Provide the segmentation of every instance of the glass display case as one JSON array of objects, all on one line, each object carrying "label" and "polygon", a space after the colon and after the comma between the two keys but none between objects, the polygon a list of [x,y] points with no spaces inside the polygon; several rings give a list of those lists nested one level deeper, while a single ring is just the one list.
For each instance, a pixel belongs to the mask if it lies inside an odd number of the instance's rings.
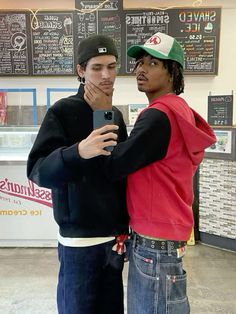
[{"label": "glass display case", "polygon": [[5,126],[0,128],[0,218],[0,247],[13,246],[57,246],[57,236],[58,228],[53,218],[51,191],[43,187],[38,186],[27,178],[26,169],[27,160],[29,152],[34,142],[38,132],[38,127],[28,126],[23,126],[15,127]]},{"label": "glass display case", "polygon": [[30,150],[34,142],[38,132],[38,127],[29,126],[13,127],[9,127],[3,126],[5,127],[0,127],[0,161],[6,161],[4,162],[13,161],[26,161]]}]

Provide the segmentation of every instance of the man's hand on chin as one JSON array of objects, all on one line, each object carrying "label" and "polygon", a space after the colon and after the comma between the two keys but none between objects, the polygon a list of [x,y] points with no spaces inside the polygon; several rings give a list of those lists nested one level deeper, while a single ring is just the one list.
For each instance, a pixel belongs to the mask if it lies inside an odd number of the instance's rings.
[{"label": "man's hand on chin", "polygon": [[87,103],[89,104],[93,111],[100,110],[111,110],[112,108],[112,103],[113,89],[111,93],[112,94],[107,94],[98,87],[93,84],[92,82],[86,81],[84,90],[85,90],[84,94],[84,98]]}]

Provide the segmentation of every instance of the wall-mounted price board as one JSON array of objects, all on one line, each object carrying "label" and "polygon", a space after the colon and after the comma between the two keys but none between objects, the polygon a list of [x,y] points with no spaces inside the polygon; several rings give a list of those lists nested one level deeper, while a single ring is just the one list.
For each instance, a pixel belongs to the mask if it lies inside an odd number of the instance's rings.
[{"label": "wall-mounted price board", "polygon": [[[185,54],[185,74],[198,75],[216,75],[218,71],[219,45],[221,12],[221,8],[180,8],[165,10],[123,10],[122,1],[110,0],[96,10],[92,11],[102,3],[98,0],[85,0],[81,1],[75,0],[77,10],[69,11],[52,11],[48,12],[40,11],[35,15],[29,12],[0,11],[0,76],[31,75],[35,76],[42,75],[76,75],[77,45],[83,39],[94,34],[103,34],[113,38],[117,47],[119,56],[119,75],[131,75],[135,60],[127,56],[127,50],[130,45],[143,43],[156,32],[163,32],[175,37],[183,47]],[[83,14],[81,10],[88,10]]]},{"label": "wall-mounted price board", "polygon": [[0,75],[30,75],[30,39],[29,32],[30,28],[29,21],[29,16],[27,12],[16,13],[0,11]]},{"label": "wall-mounted price board", "polygon": [[74,17],[73,12],[44,12],[42,13],[38,13],[36,18],[31,13],[30,18],[33,29],[31,29],[31,39],[32,45],[31,49],[32,57],[32,75],[69,75],[74,74],[74,64],[73,25],[73,19]]},{"label": "wall-mounted price board", "polygon": [[[76,1],[76,8],[80,11],[76,11],[75,15],[76,35],[76,40],[75,42],[76,48],[81,40],[92,35],[99,34],[105,35],[111,37],[114,41],[119,55],[118,64],[120,69],[123,58],[123,26],[124,28],[123,20],[124,22],[122,7],[122,1],[112,0],[106,3],[101,9],[88,13],[81,13],[82,10],[89,10],[91,11],[101,3],[101,1],[86,1]],[[77,55],[77,51],[75,51],[76,57]]]},{"label": "wall-mounted price board", "polygon": [[185,74],[218,74],[219,43],[220,33],[220,28],[221,8],[190,8],[186,9],[170,10],[170,20],[168,33],[177,39],[185,50]]},{"label": "wall-mounted price board", "polygon": [[217,95],[215,96],[208,96],[208,123],[213,126],[232,126],[233,120],[233,95]]},{"label": "wall-mounted price board", "polygon": [[[181,9],[172,9],[164,11],[129,11],[125,12],[125,53],[130,45],[138,44],[142,44],[156,32],[162,32],[170,35],[176,38],[183,47],[185,54],[185,74],[209,74],[216,75],[218,71],[219,42],[221,10],[219,8],[215,9],[211,8],[185,8]],[[134,62],[132,58],[127,57],[123,70],[124,73],[128,73],[133,69]]]}]

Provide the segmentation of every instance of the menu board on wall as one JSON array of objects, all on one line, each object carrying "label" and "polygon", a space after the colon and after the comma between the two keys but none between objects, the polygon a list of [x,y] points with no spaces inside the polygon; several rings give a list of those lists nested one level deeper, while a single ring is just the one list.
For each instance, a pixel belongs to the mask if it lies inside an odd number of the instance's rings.
[{"label": "menu board on wall", "polygon": [[[121,60],[122,56],[122,32],[123,22],[122,2],[117,0],[110,0],[103,6],[97,10],[93,11],[94,8],[98,7],[101,1],[97,0],[92,1],[90,0],[84,1],[76,1],[76,7],[79,11],[76,11],[75,23],[77,32],[77,37],[75,43],[76,48],[81,40],[88,37],[92,35],[98,34],[107,36],[111,37],[114,41],[118,52],[118,66],[120,67]],[[88,13],[81,13],[82,10],[88,10]],[[75,50],[75,54],[77,54],[77,50]]]},{"label": "menu board on wall", "polygon": [[51,12],[45,13],[37,13],[37,18],[33,15],[30,16],[33,27],[31,30],[32,44],[32,69],[33,75],[68,75],[74,74],[74,62],[73,39],[73,12]]},{"label": "menu board on wall", "polygon": [[34,15],[29,12],[8,12],[0,11],[0,75],[14,75],[18,74],[25,75],[75,75],[78,43],[83,39],[94,34],[104,34],[114,39],[118,51],[119,75],[130,75],[134,66],[134,60],[126,55],[128,47],[135,44],[142,44],[149,38],[158,31],[169,34],[177,39],[183,47],[185,54],[185,74],[198,75],[216,75],[218,71],[218,63],[220,30],[221,8],[181,8],[162,10],[122,10],[122,0],[109,0],[103,5],[101,0],[75,0],[76,10],[64,12],[60,11],[53,11],[49,12],[41,11]]},{"label": "menu board on wall", "polygon": [[146,40],[150,38],[154,33],[159,32],[168,33],[169,17],[169,13],[166,11],[148,11],[144,12],[138,11],[129,11],[131,12],[126,12],[125,17],[125,49],[126,61],[121,71],[125,74],[131,73],[134,67],[135,61],[134,59],[127,56],[127,50],[131,45],[144,44]]},{"label": "menu board on wall", "polygon": [[19,13],[1,12],[0,10],[0,75],[29,75],[29,49],[28,51],[29,43],[29,37],[28,35],[29,25],[27,17],[27,14],[23,12]]},{"label": "menu board on wall", "polygon": [[183,8],[185,9],[169,10],[170,18],[169,29],[168,33],[179,41],[183,48],[185,53],[185,74],[218,74],[218,68],[219,46],[221,8]]},{"label": "menu board on wall", "polygon": [[233,95],[217,95],[215,96],[208,96],[208,123],[213,126],[232,126],[233,120]]},{"label": "menu board on wall", "polygon": [[[172,9],[164,11],[127,11],[125,14],[125,24],[126,28],[125,33],[126,53],[129,46],[137,44],[142,44],[156,32],[162,32],[170,35],[176,38],[184,49],[185,57],[185,74],[217,74],[218,70],[219,41],[220,25],[220,8],[213,9],[213,8],[186,8],[182,9]],[[132,58],[127,57],[125,66],[123,70],[125,74],[131,72],[135,63]]]}]

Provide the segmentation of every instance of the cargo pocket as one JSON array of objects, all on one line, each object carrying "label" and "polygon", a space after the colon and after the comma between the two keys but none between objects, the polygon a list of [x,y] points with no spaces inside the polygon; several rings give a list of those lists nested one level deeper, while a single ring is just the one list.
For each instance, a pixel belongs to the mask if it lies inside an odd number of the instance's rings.
[{"label": "cargo pocket", "polygon": [[189,301],[188,303],[186,284],[187,279],[187,275],[185,271],[182,275],[167,275],[166,278],[166,305],[167,307],[166,314],[189,314],[190,312]]}]

